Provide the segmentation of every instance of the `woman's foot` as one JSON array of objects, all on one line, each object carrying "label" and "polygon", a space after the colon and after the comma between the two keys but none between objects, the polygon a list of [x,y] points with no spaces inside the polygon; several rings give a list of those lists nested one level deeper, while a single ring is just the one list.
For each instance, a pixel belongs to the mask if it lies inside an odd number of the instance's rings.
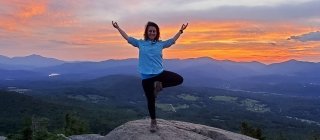
[{"label": "woman's foot", "polygon": [[156,98],[159,92],[162,91],[163,87],[162,86],[162,82],[158,81],[155,81],[154,84],[154,94],[155,98]]},{"label": "woman's foot", "polygon": [[150,132],[154,133],[155,132],[159,129],[158,128],[157,123],[155,119],[151,119]]}]

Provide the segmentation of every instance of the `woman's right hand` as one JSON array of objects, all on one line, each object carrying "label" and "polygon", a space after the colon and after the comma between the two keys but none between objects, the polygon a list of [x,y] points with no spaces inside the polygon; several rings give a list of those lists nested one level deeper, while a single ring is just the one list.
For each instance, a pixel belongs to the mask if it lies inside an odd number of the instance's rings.
[{"label": "woman's right hand", "polygon": [[114,28],[118,29],[119,27],[117,23],[118,22],[113,22],[112,20],[112,24]]}]

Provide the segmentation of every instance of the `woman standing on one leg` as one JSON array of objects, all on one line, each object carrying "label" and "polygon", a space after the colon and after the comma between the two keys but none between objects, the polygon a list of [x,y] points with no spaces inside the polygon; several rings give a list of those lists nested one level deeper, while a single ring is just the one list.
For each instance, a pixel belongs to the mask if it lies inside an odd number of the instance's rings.
[{"label": "woman standing on one leg", "polygon": [[148,22],[145,28],[144,36],[144,40],[138,40],[132,37],[130,37],[118,26],[117,22],[112,21],[113,27],[117,29],[123,37],[123,38],[127,40],[129,44],[133,45],[135,47],[139,48],[139,71],[141,75],[143,88],[147,99],[148,105],[149,114],[151,118],[150,132],[154,132],[158,129],[156,120],[155,105],[155,99],[158,93],[163,88],[180,85],[183,81],[183,78],[179,75],[173,72],[167,71],[163,69],[163,65],[162,50],[169,47],[175,43],[175,42],[180,36],[189,24],[183,24],[181,28],[177,34],[172,38],[165,41],[159,40],[160,34],[160,30],[157,24],[152,22]]}]

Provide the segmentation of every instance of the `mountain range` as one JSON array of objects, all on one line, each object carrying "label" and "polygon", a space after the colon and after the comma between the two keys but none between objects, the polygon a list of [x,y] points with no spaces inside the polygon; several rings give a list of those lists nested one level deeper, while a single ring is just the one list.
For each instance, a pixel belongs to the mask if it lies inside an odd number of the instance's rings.
[{"label": "mountain range", "polygon": [[59,65],[65,63],[65,61],[60,60],[53,58],[49,58],[34,54],[28,56],[14,57],[11,58],[6,56],[0,55],[0,68],[5,69],[31,69],[41,67],[46,67],[50,66]]},{"label": "mountain range", "polygon": [[[178,73],[184,77],[184,84],[188,86],[203,87],[209,87],[239,90],[246,90],[262,92],[275,92],[280,94],[289,93],[293,95],[306,95],[319,96],[320,88],[320,73],[317,72],[320,70],[320,63],[291,60],[267,65],[259,62],[236,62],[224,60],[218,60],[207,57],[183,59],[168,59],[164,60],[164,66],[166,70],[172,71]],[[48,58],[37,55],[29,55],[31,56],[9,58],[4,56],[0,56],[0,85],[9,86],[3,83],[12,83],[12,81],[27,80],[27,81],[42,80],[49,80],[80,81],[94,79],[110,75],[119,74],[139,76],[137,69],[138,59],[108,60],[97,62],[72,62],[64,61],[52,58]]]}]

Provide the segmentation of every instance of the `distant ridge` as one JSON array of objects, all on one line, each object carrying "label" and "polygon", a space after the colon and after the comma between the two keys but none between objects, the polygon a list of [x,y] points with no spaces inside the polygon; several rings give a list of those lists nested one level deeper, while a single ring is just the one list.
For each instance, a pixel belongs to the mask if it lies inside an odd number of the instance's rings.
[{"label": "distant ridge", "polygon": [[44,57],[40,55],[32,54],[33,55],[24,56],[12,57],[12,58],[5,56],[0,55],[0,64],[13,65],[21,65],[25,66],[40,67],[45,67],[59,65],[64,63],[67,61],[58,60],[60,59],[50,58]]},{"label": "distant ridge", "polygon": [[[0,64],[8,64],[6,63],[2,63],[1,61],[5,60],[18,59],[29,59],[40,58],[45,59],[52,60],[65,63],[66,62],[74,63],[83,62],[96,62],[115,61],[121,61],[126,60],[130,61],[133,60],[137,60],[137,58],[133,58],[117,59],[109,59],[97,61],[88,60],[78,61],[71,61],[63,60],[55,58],[52,58],[36,54],[32,54],[30,55],[25,56],[21,56],[9,57],[4,55],[0,55],[0,60]],[[242,63],[256,63],[268,65],[283,63],[287,63],[287,62],[291,63],[296,62],[317,63],[320,63],[320,62],[301,61],[295,59],[285,60],[281,62],[276,62],[268,64],[263,63],[258,61],[241,61],[225,60],[221,60],[206,56],[202,56],[204,57],[189,58],[181,59],[180,58],[166,59],[164,60],[205,60],[221,62],[225,62]]]}]

